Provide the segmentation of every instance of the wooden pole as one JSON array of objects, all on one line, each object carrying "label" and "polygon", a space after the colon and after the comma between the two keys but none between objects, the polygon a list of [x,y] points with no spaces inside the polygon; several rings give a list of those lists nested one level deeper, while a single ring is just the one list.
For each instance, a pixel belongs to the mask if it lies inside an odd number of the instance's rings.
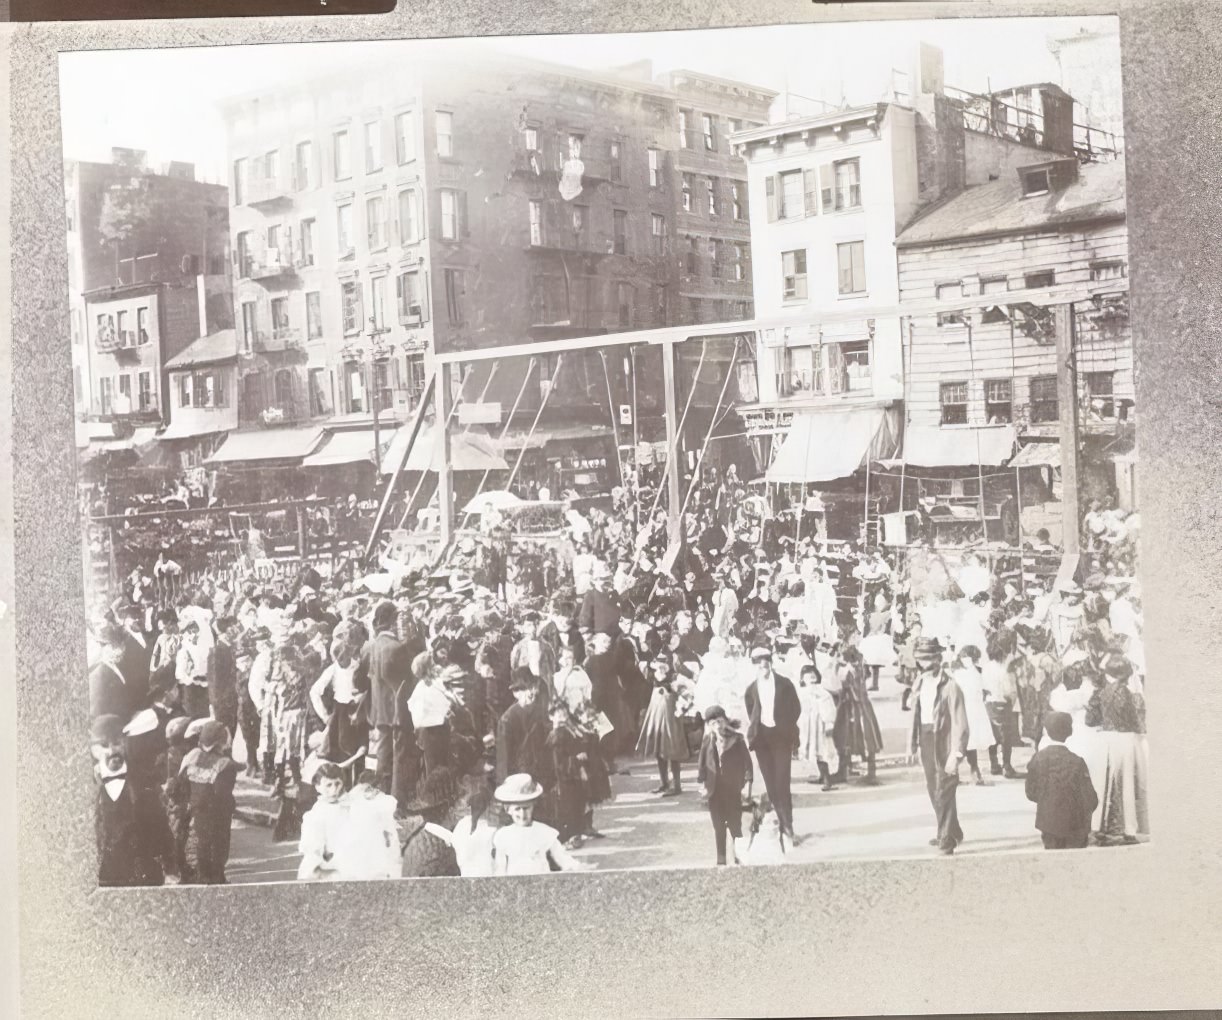
[{"label": "wooden pole", "polygon": [[440,547],[443,551],[448,548],[452,539],[454,521],[452,455],[449,427],[453,398],[451,389],[452,367],[446,362],[438,366],[435,421],[439,432],[436,438],[440,455],[438,490],[440,526]]},{"label": "wooden pole", "polygon": [[680,510],[682,497],[680,485],[679,440],[676,389],[675,346],[671,341],[662,345],[668,460],[667,476],[669,503],[669,540],[672,544],[678,540],[681,528]]},{"label": "wooden pole", "polygon": [[1077,556],[1080,552],[1079,529],[1079,479],[1077,379],[1074,345],[1074,306],[1069,303],[1055,306],[1054,314],[1058,371],[1058,411],[1062,479],[1063,523],[1063,549],[1066,556]]}]

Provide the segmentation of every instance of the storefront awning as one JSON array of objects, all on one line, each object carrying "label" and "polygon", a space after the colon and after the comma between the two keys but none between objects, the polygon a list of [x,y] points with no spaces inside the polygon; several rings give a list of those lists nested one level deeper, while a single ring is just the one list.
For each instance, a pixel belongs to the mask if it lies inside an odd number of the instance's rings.
[{"label": "storefront awning", "polygon": [[314,426],[293,428],[265,429],[231,433],[219,449],[204,462],[208,465],[236,464],[278,460],[298,460],[307,456],[318,446],[323,434],[322,429]]},{"label": "storefront awning", "polygon": [[[332,433],[324,444],[302,461],[302,467],[326,467],[363,462],[374,463],[374,434],[372,430],[355,430]],[[384,431],[379,438],[383,441],[387,435]]]},{"label": "storefront awning", "polygon": [[[495,441],[485,433],[475,429],[465,432],[460,429],[452,432],[450,441],[452,469],[456,471],[489,471],[508,470],[509,465],[497,450]],[[435,432],[430,428],[422,428],[403,468],[410,472],[435,471],[442,467],[441,453],[437,445]],[[391,474],[402,459],[411,435],[411,425],[405,425],[396,431],[382,459],[381,469],[383,474]]]},{"label": "storefront awning", "polygon": [[903,437],[903,461],[909,466],[930,467],[999,466],[1007,463],[1013,455],[1017,432],[1013,426],[965,427],[908,426]]},{"label": "storefront awning", "polygon": [[172,422],[157,438],[161,441],[191,439],[226,431],[236,428],[236,415],[220,416],[212,420],[206,418],[186,419]]},{"label": "storefront awning", "polygon": [[893,454],[895,446],[895,430],[892,412],[880,407],[861,407],[794,414],[781,448],[764,476],[769,483],[781,484],[831,481],[851,476],[868,461]]},{"label": "storefront awning", "polygon": [[[567,426],[546,428],[540,427],[532,434],[527,430],[512,430],[506,433],[500,441],[501,450],[518,451],[522,449],[539,449],[553,442],[567,443],[595,438],[614,437],[614,430],[608,425]],[[621,441],[624,434],[631,436],[631,427],[626,427],[621,434]]]},{"label": "storefront awning", "polygon": [[1010,462],[1009,467],[1013,468],[1049,466],[1055,468],[1061,468],[1060,444],[1055,442],[1034,442],[1021,447],[1018,452]]}]

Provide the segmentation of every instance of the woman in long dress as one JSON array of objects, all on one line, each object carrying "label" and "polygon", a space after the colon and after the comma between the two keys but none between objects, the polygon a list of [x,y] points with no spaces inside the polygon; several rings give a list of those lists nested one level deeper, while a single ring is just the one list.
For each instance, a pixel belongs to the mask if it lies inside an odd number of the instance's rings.
[{"label": "woman in long dress", "polygon": [[818,775],[809,777],[809,783],[821,782],[823,791],[832,791],[831,774],[839,771],[839,753],[835,744],[834,734],[837,715],[836,701],[830,691],[823,686],[820,672],[813,664],[803,668],[798,687],[799,698],[802,706],[802,715],[800,721],[800,756],[803,760],[816,762]]},{"label": "woman in long dress", "polygon": [[867,774],[862,781],[862,785],[878,785],[875,772],[876,756],[883,746],[881,731],[868,694],[860,651],[850,646],[842,652],[841,691],[836,724],[837,741],[844,750],[840,773],[846,781],[852,757],[857,755],[866,762]]},{"label": "woman in long dress", "polygon": [[977,785],[989,785],[981,773],[978,757],[980,751],[990,752],[990,758],[995,757],[996,742],[992,722],[986,702],[983,676],[979,665],[981,656],[979,648],[973,645],[967,645],[959,650],[957,666],[951,674],[962,692],[967,716],[969,733],[967,760]]},{"label": "woman in long dress", "polygon": [[1090,716],[1101,723],[1105,767],[1100,827],[1096,834],[1096,841],[1103,846],[1136,843],[1138,834],[1148,833],[1146,785],[1146,759],[1142,742],[1144,728],[1144,701],[1129,688],[1132,666],[1119,655],[1113,655],[1103,664],[1108,683],[1098,692],[1097,715],[1092,702]]},{"label": "woman in long dress", "polygon": [[660,785],[650,792],[664,796],[677,796],[682,792],[680,777],[681,763],[690,756],[684,725],[677,715],[678,690],[672,672],[671,656],[660,654],[652,660],[653,690],[637,743],[637,752],[656,759],[660,777]]}]

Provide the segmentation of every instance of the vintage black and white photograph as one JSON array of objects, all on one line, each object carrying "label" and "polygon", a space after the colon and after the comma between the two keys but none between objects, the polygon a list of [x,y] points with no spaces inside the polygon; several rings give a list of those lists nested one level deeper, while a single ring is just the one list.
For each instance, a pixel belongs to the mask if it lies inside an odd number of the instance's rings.
[{"label": "vintage black and white photograph", "polygon": [[1150,837],[1135,395],[1119,36],[1113,17],[820,24],[662,33],[83,51],[59,56],[71,336],[75,445],[88,632],[64,637],[88,646],[88,730],[99,886],[239,884],[774,865],[1021,853],[1139,853]]}]

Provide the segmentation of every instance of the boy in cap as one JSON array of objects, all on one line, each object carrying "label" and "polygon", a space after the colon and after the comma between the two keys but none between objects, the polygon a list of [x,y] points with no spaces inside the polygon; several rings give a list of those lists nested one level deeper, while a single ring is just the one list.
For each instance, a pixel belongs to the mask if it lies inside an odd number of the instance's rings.
[{"label": "boy in cap", "polygon": [[1037,805],[1035,827],[1040,831],[1045,849],[1081,848],[1087,846],[1093,812],[1098,805],[1098,798],[1085,761],[1064,745],[1073,732],[1072,718],[1067,712],[1054,711],[1047,714],[1043,723],[1047,740],[1028,764],[1025,787],[1027,799]]},{"label": "boy in cap", "polygon": [[733,838],[729,843],[729,854],[734,855],[734,841],[742,837],[741,819],[744,800],[749,798],[753,774],[750,754],[736,724],[730,720],[721,705],[712,705],[704,714],[706,731],[701,746],[697,778],[708,807],[714,831],[717,865],[727,865],[727,833]]},{"label": "boy in cap", "polygon": [[234,789],[236,778],[236,764],[228,753],[230,735],[224,725],[215,720],[206,720],[200,728],[198,746],[184,757],[179,773],[189,785],[188,800],[189,823],[185,853],[186,862],[196,882],[203,884],[226,884],[225,867],[229,857],[231,824],[235,806]]}]

